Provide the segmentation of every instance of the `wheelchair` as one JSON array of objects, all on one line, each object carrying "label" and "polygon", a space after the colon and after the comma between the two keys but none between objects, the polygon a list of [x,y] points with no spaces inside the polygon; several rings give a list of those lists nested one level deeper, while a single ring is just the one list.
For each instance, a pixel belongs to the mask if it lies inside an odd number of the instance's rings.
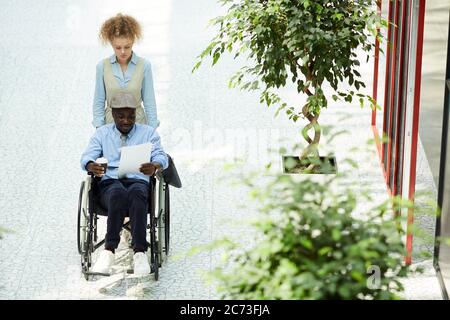
[{"label": "wheelchair", "polygon": [[[150,253],[150,258],[149,265],[156,281],[159,277],[159,268],[169,253],[170,243],[170,199],[169,186],[177,188],[181,188],[182,185],[172,158],[168,154],[169,165],[167,169],[159,171],[153,176],[149,178],[148,214],[147,225],[147,242]],[[77,241],[78,251],[81,256],[81,270],[86,280],[97,274],[90,271],[92,264],[92,255],[95,250],[102,246],[105,242],[104,238],[100,240],[97,233],[99,216],[108,216],[107,210],[101,206],[98,185],[100,179],[89,173],[81,184],[79,193],[78,206]],[[124,223],[122,228],[131,232],[130,221]],[[157,213],[155,210],[157,201],[158,207]]]}]

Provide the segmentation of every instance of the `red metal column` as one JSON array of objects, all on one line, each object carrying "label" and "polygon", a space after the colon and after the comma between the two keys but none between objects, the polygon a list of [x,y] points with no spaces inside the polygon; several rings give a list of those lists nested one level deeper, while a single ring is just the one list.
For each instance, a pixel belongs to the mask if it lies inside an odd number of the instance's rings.
[{"label": "red metal column", "polygon": [[[416,56],[415,73],[413,119],[412,137],[411,156],[410,179],[409,190],[409,199],[414,201],[416,174],[417,149],[419,120],[420,98],[421,81],[422,73],[422,59],[423,45],[424,25],[424,21],[426,0],[420,0],[419,5],[418,27],[417,34],[417,43]],[[413,237],[410,227],[414,220],[413,213],[413,209],[408,209],[408,219],[407,224],[408,226],[406,243],[407,255],[404,261],[408,264],[411,264],[412,243]]]},{"label": "red metal column", "polygon": [[[389,125],[387,129],[387,135],[388,139],[387,148],[387,160],[385,164],[386,170],[386,179],[388,187],[392,195],[392,187],[390,183],[391,165],[392,151],[392,133],[394,129],[393,119],[396,106],[394,99],[395,93],[396,72],[395,72],[398,62],[396,58],[398,47],[398,31],[394,29],[392,48],[392,53],[391,57],[392,61],[391,66],[391,76],[389,80],[390,92],[389,96],[386,100],[388,101],[386,106],[389,106]],[[395,1],[395,14],[394,21],[395,27],[397,30],[399,23],[399,2]]]},{"label": "red metal column", "polygon": [[408,67],[405,61],[408,61],[409,55],[409,41],[410,33],[409,35],[410,26],[408,21],[410,17],[411,11],[407,12],[407,1],[402,1],[402,16],[401,29],[400,44],[397,49],[400,50],[399,59],[399,70],[397,82],[398,93],[397,97],[397,101],[395,101],[395,107],[397,114],[395,129],[396,130],[394,150],[395,158],[393,170],[392,195],[401,195],[402,186],[401,183],[397,183],[398,172],[402,170],[403,160],[403,148],[400,143],[404,136],[405,132],[403,125],[405,114],[401,112],[406,108],[406,102],[405,95],[407,94],[407,90],[404,84],[406,84],[408,79]]},{"label": "red metal column", "polygon": [[[372,96],[376,104],[378,104],[378,98],[377,94],[378,90],[378,80],[379,64],[379,60],[380,44],[377,38],[375,40],[374,70],[373,87],[373,94]],[[383,176],[385,176],[384,171],[382,160],[382,147],[377,127],[376,126],[376,116],[377,110],[376,108],[372,110],[372,117],[371,121],[372,129],[374,136],[375,143],[377,148],[380,159],[380,164],[383,169]],[[382,18],[381,10],[382,8],[382,0],[377,0],[377,13],[380,18]],[[381,31],[377,28],[377,32]]]},{"label": "red metal column", "polygon": [[[380,44],[377,37],[376,36],[375,43],[374,63],[374,67],[373,88],[373,92],[372,96],[375,102],[377,103],[378,82],[379,60],[379,48]],[[376,126],[376,114],[377,110],[375,107],[372,111],[372,120],[371,122],[372,126]],[[381,10],[382,0],[378,0],[377,3],[377,13],[381,18]],[[377,31],[377,35],[380,31],[378,27]]]},{"label": "red metal column", "polygon": [[[389,98],[390,80],[389,73],[390,75],[391,66],[392,44],[390,43],[392,36],[392,28],[393,28],[391,19],[393,18],[393,1],[389,1],[388,26],[388,33],[387,40],[388,42],[386,56],[386,67],[385,84],[384,107],[385,111],[383,114],[383,120],[382,139],[387,133],[386,126],[387,120],[386,113],[386,109],[389,105]],[[386,149],[385,143],[384,141],[381,150],[381,161],[383,165],[383,169],[385,173],[386,178],[386,172],[385,161],[384,161]]]}]

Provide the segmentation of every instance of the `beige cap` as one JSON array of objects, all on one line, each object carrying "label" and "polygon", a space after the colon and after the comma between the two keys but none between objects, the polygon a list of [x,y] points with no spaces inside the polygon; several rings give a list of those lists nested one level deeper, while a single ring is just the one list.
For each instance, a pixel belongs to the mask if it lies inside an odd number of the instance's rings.
[{"label": "beige cap", "polygon": [[135,98],[134,95],[128,92],[119,92],[113,96],[111,102],[111,108],[136,108],[138,107],[138,103]]}]

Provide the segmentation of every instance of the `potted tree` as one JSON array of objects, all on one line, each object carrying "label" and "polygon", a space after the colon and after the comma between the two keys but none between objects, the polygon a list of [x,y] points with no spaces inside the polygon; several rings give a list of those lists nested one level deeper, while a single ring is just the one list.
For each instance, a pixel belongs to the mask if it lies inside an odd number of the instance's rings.
[{"label": "potted tree", "polygon": [[[376,0],[219,0],[224,6],[228,6],[227,14],[211,20],[211,24],[219,27],[218,31],[209,44],[200,54],[192,72],[199,68],[204,59],[211,56],[213,67],[225,52],[234,53],[234,58],[246,54],[248,63],[235,73],[230,80],[229,87],[238,87],[243,90],[258,90],[260,94],[260,102],[277,108],[276,115],[283,110],[294,123],[300,118],[308,120],[301,132],[307,145],[297,157],[298,163],[289,166],[295,171],[306,173],[321,173],[318,147],[322,132],[318,119],[322,109],[327,107],[329,99],[342,100],[350,103],[357,97],[362,105],[368,99],[374,106],[372,97],[357,92],[365,85],[357,69],[360,65],[357,55],[357,50],[361,50],[367,54],[367,61],[374,44],[374,37],[381,37],[377,29],[386,23],[376,13]],[[307,95],[306,104],[288,105],[280,96],[276,89],[292,84],[300,95]],[[323,91],[328,83],[334,91],[331,96]],[[342,89],[340,84],[346,84],[348,88]]]}]

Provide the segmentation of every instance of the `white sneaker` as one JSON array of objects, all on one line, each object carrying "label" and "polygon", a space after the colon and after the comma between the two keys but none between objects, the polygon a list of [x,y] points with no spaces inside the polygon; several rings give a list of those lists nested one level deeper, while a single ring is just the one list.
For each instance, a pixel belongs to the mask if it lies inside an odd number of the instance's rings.
[{"label": "white sneaker", "polygon": [[102,253],[101,251],[97,260],[92,269],[92,272],[97,273],[106,274],[110,274],[111,268],[114,263],[115,259],[115,254],[108,250],[103,250]]},{"label": "white sneaker", "polygon": [[137,275],[146,275],[150,274],[150,266],[148,262],[148,258],[144,252],[138,252],[134,254],[133,262],[134,266],[134,274]]}]

